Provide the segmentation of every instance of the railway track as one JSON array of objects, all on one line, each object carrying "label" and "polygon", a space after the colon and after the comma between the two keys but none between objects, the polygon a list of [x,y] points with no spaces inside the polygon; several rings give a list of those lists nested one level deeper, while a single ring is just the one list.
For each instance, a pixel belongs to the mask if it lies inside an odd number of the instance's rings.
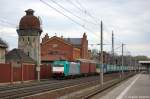
[{"label": "railway track", "polygon": [[14,84],[10,85],[0,86],[0,92],[3,91],[8,90],[21,88],[26,87],[35,86],[45,84],[58,82],[59,81],[52,80],[50,81],[49,79],[48,81],[34,82],[24,83],[18,84]]},{"label": "railway track", "polygon": [[71,99],[90,99],[94,96],[106,90],[111,88],[120,83],[128,78],[133,76],[135,74],[130,74],[128,75],[122,79],[119,79],[119,78],[109,81],[105,82],[102,88],[100,85],[99,85],[95,87],[90,90],[86,91],[75,96],[70,96]]},{"label": "railway track", "polygon": [[94,90],[94,91],[87,95],[80,97],[83,99],[89,99],[94,96],[108,89],[121,82],[122,81],[118,79],[114,79],[116,80],[113,80],[110,82],[104,84],[105,87],[101,88],[100,86],[99,88]]},{"label": "railway track", "polygon": [[69,80],[65,80],[60,82],[60,81],[56,83],[57,82],[44,84],[33,86],[29,86],[23,87],[25,86],[20,87],[19,85],[19,88],[14,87],[11,89],[8,88],[7,90],[0,91],[0,98],[3,99],[13,99],[26,96],[39,93],[43,92],[57,89],[61,88],[75,85],[87,82],[93,81],[98,81],[97,79],[99,78],[97,77],[89,77],[91,78],[86,78]]},{"label": "railway track", "polygon": [[[3,88],[2,86],[2,90],[0,87],[0,99],[14,99],[27,96],[44,92],[51,91],[58,89],[64,88],[67,87],[75,86],[84,85],[90,85],[88,84],[93,83],[98,84],[99,82],[99,76],[93,76],[95,77],[90,77],[80,78],[68,80],[60,80],[49,82],[48,81],[41,83],[34,83],[30,85],[30,84],[25,85],[21,86],[20,85],[18,86],[9,87]],[[106,81],[112,78],[112,76],[117,77],[115,76],[119,74],[108,74],[104,76],[106,77],[105,81]]]},{"label": "railway track", "polygon": [[[48,84],[55,83],[60,83],[60,81],[63,82],[73,80],[79,80],[77,79],[81,80],[79,79],[85,79],[90,77],[83,77],[85,78],[80,78],[65,80],[49,80],[38,82],[25,83],[19,84],[9,85],[5,86],[7,85],[3,86],[0,86],[0,93],[1,91],[10,90],[22,88],[28,87],[37,86]],[[96,77],[96,76],[95,75],[95,77]],[[93,77],[92,76],[92,78],[93,78]]]},{"label": "railway track", "polygon": [[[0,86],[0,93],[2,91],[9,90],[22,88],[27,87],[35,86],[39,86],[45,84],[56,83],[61,82],[59,81],[61,80],[45,80],[47,81],[36,82],[26,83],[16,84],[10,85]],[[82,78],[76,78],[75,80],[81,79],[85,79],[90,77],[84,77]],[[104,76],[108,76],[111,74],[107,74]],[[74,79],[70,79],[68,80],[67,81],[73,80]],[[67,80],[62,80],[61,81],[62,82]],[[96,76],[95,75],[95,77],[96,77]],[[92,78],[93,78],[93,77],[92,76]]]}]

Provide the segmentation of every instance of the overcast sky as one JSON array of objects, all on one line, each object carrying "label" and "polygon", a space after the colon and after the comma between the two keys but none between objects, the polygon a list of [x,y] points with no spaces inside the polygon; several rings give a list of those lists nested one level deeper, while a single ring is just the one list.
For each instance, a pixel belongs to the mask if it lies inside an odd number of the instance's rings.
[{"label": "overcast sky", "polygon": [[[50,0],[43,0],[53,7],[58,10],[62,13],[68,16],[76,22],[71,21],[67,18],[53,9],[43,3],[39,0],[0,0],[0,36],[3,40],[7,41],[9,45],[9,49],[17,48],[18,40],[18,36],[16,30],[20,21],[21,17],[25,15],[24,11],[30,8],[35,10],[35,16],[40,16],[43,30],[42,37],[47,33],[52,37],[56,33],[58,37],[62,35],[65,37],[82,37],[83,33],[86,32],[88,37],[89,43],[90,44],[95,44],[99,43],[99,37],[100,25],[99,27],[100,20],[103,20],[104,26],[104,44],[111,44],[111,33],[113,29],[115,37],[115,49],[121,45],[121,42],[125,43],[125,52],[128,51],[133,55],[146,55],[150,57],[150,9],[150,0],[54,0],[60,5],[64,7],[67,11],[63,9]],[[111,45],[105,45],[104,48],[107,51],[111,51]],[[97,46],[89,46],[89,48],[100,48]],[[116,52],[120,53],[121,49],[117,49]],[[77,22],[78,24],[74,23]],[[130,53],[125,53],[128,54]]]}]

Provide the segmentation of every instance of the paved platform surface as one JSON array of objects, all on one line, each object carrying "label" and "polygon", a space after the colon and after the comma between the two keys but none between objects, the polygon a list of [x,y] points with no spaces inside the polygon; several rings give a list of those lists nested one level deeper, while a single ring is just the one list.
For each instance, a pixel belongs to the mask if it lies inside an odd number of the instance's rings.
[{"label": "paved platform surface", "polygon": [[103,96],[102,96],[96,95],[98,96],[93,97],[93,99],[150,99],[150,74],[137,74],[137,75],[124,82],[119,86],[113,89],[107,93]]}]

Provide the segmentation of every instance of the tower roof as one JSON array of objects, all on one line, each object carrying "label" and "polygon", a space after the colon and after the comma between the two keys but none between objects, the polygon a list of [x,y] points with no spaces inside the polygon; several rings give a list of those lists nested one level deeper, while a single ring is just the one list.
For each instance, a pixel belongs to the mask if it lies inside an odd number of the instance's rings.
[{"label": "tower roof", "polygon": [[19,25],[19,29],[24,29],[22,30],[27,29],[36,29],[41,30],[40,23],[40,21],[38,17],[34,16],[34,10],[30,9],[29,9],[25,11],[26,13],[26,15],[21,18]]}]

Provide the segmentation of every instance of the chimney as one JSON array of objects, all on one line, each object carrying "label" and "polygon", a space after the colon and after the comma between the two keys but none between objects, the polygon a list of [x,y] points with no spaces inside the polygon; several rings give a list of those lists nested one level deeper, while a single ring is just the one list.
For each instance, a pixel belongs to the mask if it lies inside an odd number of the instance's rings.
[{"label": "chimney", "polygon": [[42,38],[42,42],[44,42],[48,40],[49,38],[48,34],[47,32],[44,38]]},{"label": "chimney", "polygon": [[83,39],[87,39],[87,36],[85,32],[84,31],[83,38]]}]

